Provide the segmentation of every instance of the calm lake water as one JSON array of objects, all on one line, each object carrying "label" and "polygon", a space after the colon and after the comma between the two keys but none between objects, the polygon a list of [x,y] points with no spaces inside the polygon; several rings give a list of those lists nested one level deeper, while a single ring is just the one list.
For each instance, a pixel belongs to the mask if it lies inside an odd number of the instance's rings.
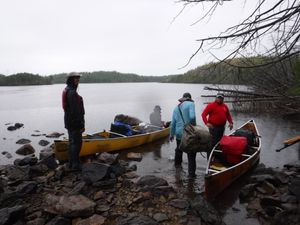
[{"label": "calm lake water", "polygon": [[[86,114],[86,133],[92,133],[109,128],[114,116],[121,113],[137,117],[144,121],[149,122],[149,116],[155,105],[161,105],[163,120],[171,120],[173,108],[178,104],[178,100],[184,92],[190,92],[195,101],[197,120],[197,124],[204,126],[200,115],[205,106],[206,99],[200,97],[204,94],[216,94],[212,92],[202,90],[205,85],[197,84],[175,84],[153,83],[115,83],[111,84],[80,84],[79,92],[84,99]],[[54,132],[66,133],[63,123],[63,111],[61,105],[61,94],[65,85],[4,87],[0,87],[0,132],[0,152],[7,151],[13,155],[13,159],[8,159],[0,153],[0,164],[12,163],[14,159],[18,157],[15,152],[20,146],[15,142],[22,138],[30,139],[38,154],[42,147],[37,144],[42,138],[53,143],[53,139],[42,137],[32,137],[31,134],[48,134]],[[175,142],[171,143],[166,139],[134,149],[134,151],[143,152],[143,160],[139,162],[134,162],[138,167],[137,173],[140,175],[153,174],[161,176],[177,187],[182,189],[188,193],[203,191],[203,179],[207,160],[198,153],[197,158],[197,180],[191,184],[186,180],[187,159],[184,154],[184,163],[182,171],[175,171],[173,164]],[[283,140],[299,135],[300,125],[272,116],[257,114],[244,114],[232,112],[235,129],[251,118],[255,120],[262,138],[262,145],[261,162],[271,167],[281,167],[287,163],[299,160],[299,146],[296,144],[279,153],[274,150],[282,146]],[[15,131],[7,131],[8,123],[13,124],[17,122],[23,123],[25,127]]]}]

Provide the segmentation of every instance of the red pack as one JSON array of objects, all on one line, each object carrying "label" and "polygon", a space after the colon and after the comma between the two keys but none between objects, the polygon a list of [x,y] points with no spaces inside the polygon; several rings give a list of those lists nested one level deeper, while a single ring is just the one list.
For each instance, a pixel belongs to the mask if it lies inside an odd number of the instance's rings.
[{"label": "red pack", "polygon": [[221,140],[220,141],[220,147],[225,156],[226,160],[231,164],[236,164],[242,161],[242,154],[246,151],[247,147],[247,139],[246,137],[234,136],[223,136]]}]

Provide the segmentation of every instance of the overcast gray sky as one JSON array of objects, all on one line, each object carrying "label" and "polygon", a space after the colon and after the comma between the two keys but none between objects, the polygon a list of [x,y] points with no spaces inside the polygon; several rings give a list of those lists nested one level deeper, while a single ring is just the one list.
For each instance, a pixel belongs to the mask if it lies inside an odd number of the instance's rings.
[{"label": "overcast gray sky", "polygon": [[[141,75],[165,75],[182,73],[213,60],[213,56],[205,55],[198,55],[186,68],[178,69],[184,65],[198,46],[196,39],[214,35],[241,20],[249,10],[249,5],[244,6],[245,2],[241,1],[224,2],[223,6],[219,7],[210,21],[206,20],[193,26],[190,26],[202,16],[211,3],[202,4],[192,7],[188,7],[172,24],[173,18],[182,10],[183,4],[172,0],[42,0],[0,0],[0,74],[8,75],[19,72],[27,72],[45,75],[63,72],[80,71],[85,71],[89,72],[101,70],[108,71],[118,71],[124,73],[135,73]],[[223,48],[219,55],[225,55],[227,51]]]}]

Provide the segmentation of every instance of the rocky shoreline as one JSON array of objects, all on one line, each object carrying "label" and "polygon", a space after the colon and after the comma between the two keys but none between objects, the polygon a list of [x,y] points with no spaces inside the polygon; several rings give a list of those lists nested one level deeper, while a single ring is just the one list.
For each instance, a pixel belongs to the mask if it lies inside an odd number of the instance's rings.
[{"label": "rocky shoreline", "polygon": [[120,225],[141,224],[145,225],[168,224],[187,224],[191,225],[202,224],[223,224],[218,212],[200,196],[192,200],[188,199],[169,186],[167,181],[162,178],[150,175],[138,178],[135,165],[129,166],[128,162],[119,159],[117,154],[102,153],[92,160],[83,164],[82,172],[70,171],[63,165],[58,165],[51,150],[41,152],[38,160],[33,154],[21,159],[15,160],[14,165],[0,166],[1,177],[0,182],[0,202],[1,206],[0,213],[1,220],[0,225],[19,224],[41,225],[45,224],[50,225],[73,224],[79,225],[86,224],[111,224]]},{"label": "rocky shoreline", "polygon": [[[82,171],[70,171],[63,165],[59,165],[55,159],[52,146],[41,151],[38,158],[34,155],[35,151],[28,139],[22,139],[18,141],[21,146],[16,152],[24,158],[14,160],[13,165],[0,165],[0,225],[20,224],[37,225],[86,225],[107,224],[118,225],[170,225],[225,224],[221,214],[198,193],[195,198],[191,198],[170,186],[166,180],[158,176],[151,175],[139,177],[136,171],[138,166],[130,164],[128,160],[121,159],[118,154],[101,153],[94,157],[85,159]],[[287,224],[300,224],[300,163],[287,165],[282,169],[266,168],[263,164],[259,164],[251,173],[246,184],[239,192],[239,201],[247,208],[247,216],[251,218],[257,218],[260,224],[272,225]],[[131,153],[129,158],[136,160],[141,160],[141,155]],[[39,146],[46,146],[51,143],[45,140],[40,140]],[[57,137],[63,134],[56,133],[38,136]],[[19,130],[22,124],[17,123],[13,127]],[[9,152],[1,152],[8,158]]]}]

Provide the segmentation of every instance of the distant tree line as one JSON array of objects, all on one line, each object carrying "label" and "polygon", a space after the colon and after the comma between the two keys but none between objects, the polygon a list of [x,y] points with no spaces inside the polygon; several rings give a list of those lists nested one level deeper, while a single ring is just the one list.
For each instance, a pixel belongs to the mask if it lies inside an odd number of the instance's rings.
[{"label": "distant tree line", "polygon": [[0,86],[9,86],[28,85],[47,85],[52,84],[52,78],[50,77],[45,77],[38,75],[27,73],[19,73],[12,75],[8,76],[0,75]]}]

